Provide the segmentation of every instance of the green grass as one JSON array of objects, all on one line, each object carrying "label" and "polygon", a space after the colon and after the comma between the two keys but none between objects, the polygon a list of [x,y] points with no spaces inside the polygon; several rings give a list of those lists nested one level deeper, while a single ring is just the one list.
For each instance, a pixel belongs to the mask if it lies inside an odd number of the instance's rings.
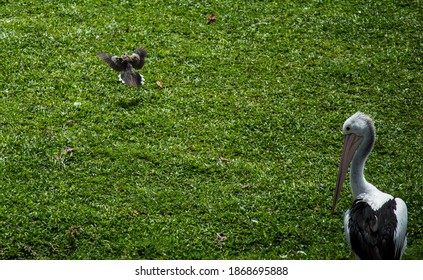
[{"label": "green grass", "polygon": [[[342,216],[352,201],[351,192],[345,187],[335,216],[330,213],[342,143],[341,127],[345,119],[360,109],[375,119],[378,136],[376,144],[366,166],[366,178],[381,189],[406,200],[409,212],[407,259],[423,259],[423,169],[422,5],[421,1],[155,1],[21,1],[2,1],[0,18],[0,259],[351,259],[352,255],[343,235]],[[98,51],[119,54],[132,50],[143,45],[148,51],[148,59],[142,71],[147,83],[139,89],[118,83],[117,74],[95,56]],[[205,24],[210,14],[217,15],[217,22]],[[158,79],[164,83],[162,90],[155,84]],[[61,155],[69,145],[73,150]]]}]

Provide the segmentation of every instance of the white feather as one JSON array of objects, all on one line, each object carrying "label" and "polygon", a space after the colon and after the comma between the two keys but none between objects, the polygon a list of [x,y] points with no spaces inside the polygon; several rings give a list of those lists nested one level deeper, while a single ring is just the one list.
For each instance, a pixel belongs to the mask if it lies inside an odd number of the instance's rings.
[{"label": "white feather", "polygon": [[[397,218],[397,227],[394,236],[395,249],[397,253],[401,253],[399,254],[402,255],[406,247],[406,233],[408,220],[407,207],[405,203],[402,199],[398,198],[395,198],[396,204],[396,209],[394,212]],[[400,252],[397,251],[401,250]]]}]

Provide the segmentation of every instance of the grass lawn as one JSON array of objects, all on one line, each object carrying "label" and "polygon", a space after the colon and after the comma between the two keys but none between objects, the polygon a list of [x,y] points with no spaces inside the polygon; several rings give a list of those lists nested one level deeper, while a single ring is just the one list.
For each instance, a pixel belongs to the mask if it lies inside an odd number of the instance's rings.
[{"label": "grass lawn", "polygon": [[[408,244],[404,259],[423,259],[423,66],[423,5],[419,0],[389,1],[243,1],[239,0],[181,1],[172,0],[128,1],[0,1],[0,259],[353,259],[343,233],[343,214],[353,200],[350,190],[345,186],[335,215],[330,212],[343,138],[340,128],[347,117],[360,110],[374,117],[378,137],[366,167],[366,178],[382,190],[404,199],[409,211]],[[116,73],[96,56],[98,51],[121,55],[140,46],[147,48],[148,56],[142,72],[147,82],[141,87],[130,87],[119,82]],[[218,18],[207,25],[207,17],[213,14]]]}]

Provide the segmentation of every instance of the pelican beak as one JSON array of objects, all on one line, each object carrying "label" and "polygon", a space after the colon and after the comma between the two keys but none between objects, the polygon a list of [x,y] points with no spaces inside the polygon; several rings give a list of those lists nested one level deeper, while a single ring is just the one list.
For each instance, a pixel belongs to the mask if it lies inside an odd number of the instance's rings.
[{"label": "pelican beak", "polygon": [[354,134],[346,134],[344,140],[344,144],[340,162],[337,179],[335,193],[334,191],[332,213],[334,212],[342,189],[343,183],[345,179],[349,166],[356,151],[362,140],[362,137],[358,136]]}]

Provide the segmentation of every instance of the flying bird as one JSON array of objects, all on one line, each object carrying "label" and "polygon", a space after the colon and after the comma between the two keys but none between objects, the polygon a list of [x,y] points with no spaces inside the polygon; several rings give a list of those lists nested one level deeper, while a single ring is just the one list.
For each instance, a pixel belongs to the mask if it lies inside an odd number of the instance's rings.
[{"label": "flying bird", "polygon": [[134,69],[141,69],[144,65],[147,52],[144,48],[140,47],[133,52],[133,54],[129,55],[125,54],[119,57],[119,56],[107,54],[103,52],[99,52],[97,55],[113,69],[120,72],[119,77],[122,82],[127,84],[131,86],[140,86],[144,84],[144,79],[142,75],[134,71]]},{"label": "flying bird", "polygon": [[360,259],[400,259],[406,247],[407,213],[407,207],[403,200],[399,198],[395,198],[391,195],[383,192],[367,181],[364,176],[364,168],[366,160],[374,145],[375,139],[375,128],[372,119],[364,113],[357,112],[346,120],[343,126],[343,133],[345,134],[344,143],[333,200],[333,207],[332,211],[334,212],[339,198],[343,183],[345,179],[350,163],[351,163],[350,175],[350,183],[353,195],[355,199],[350,209],[345,212],[344,219],[344,229],[347,240],[356,257]]}]

